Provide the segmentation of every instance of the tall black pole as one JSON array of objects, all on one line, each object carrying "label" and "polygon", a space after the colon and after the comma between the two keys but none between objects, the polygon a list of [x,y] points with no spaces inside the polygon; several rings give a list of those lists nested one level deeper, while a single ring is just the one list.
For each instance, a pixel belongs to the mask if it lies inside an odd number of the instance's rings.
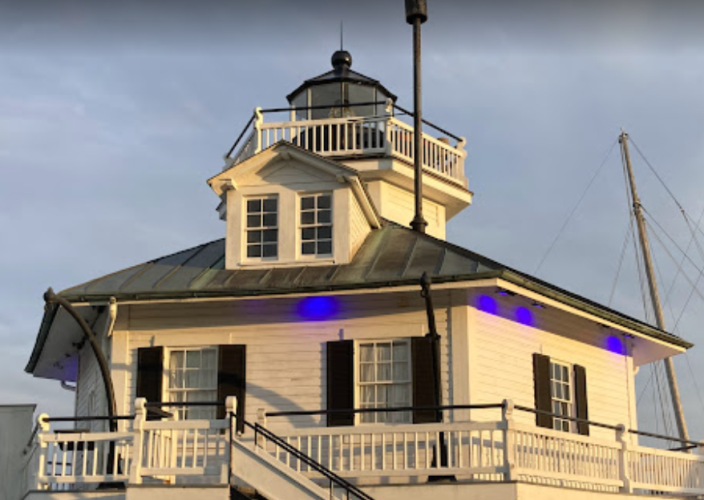
[{"label": "tall black pole", "polygon": [[427,20],[427,5],[426,0],[405,0],[407,22],[413,26],[413,53],[414,75],[414,179],[415,201],[415,215],[410,224],[412,229],[424,234],[428,222],[423,218],[422,207],[422,122],[421,89],[421,24]]}]

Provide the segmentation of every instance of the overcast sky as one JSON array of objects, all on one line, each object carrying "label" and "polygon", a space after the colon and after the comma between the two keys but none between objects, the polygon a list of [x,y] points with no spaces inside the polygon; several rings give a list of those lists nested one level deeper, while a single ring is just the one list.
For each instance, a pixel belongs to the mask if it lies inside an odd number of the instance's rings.
[{"label": "overcast sky", "polygon": [[[404,21],[403,1],[316,1],[188,2],[0,1],[0,342],[0,403],[36,402],[53,414],[72,414],[72,396],[54,381],[34,380],[24,371],[42,316],[42,294],[49,285],[59,290],[143,261],[225,236],[215,210],[218,200],[204,182],[222,167],[222,158],[256,107],[285,106],[285,95],[306,79],[329,70],[331,53],[339,47],[339,23],[344,20],[345,48],[352,52],[354,69],[380,80],[406,108],[412,105],[411,29]],[[623,127],[695,221],[704,209],[704,3],[676,1],[656,3],[627,1],[589,2],[463,2],[429,0],[430,19],[423,27],[424,117],[468,139],[466,171],[475,203],[449,223],[448,240],[532,274]],[[603,303],[608,304],[629,219],[617,146],[538,273],[539,277]],[[690,232],[670,197],[634,150],[634,165],[645,207],[683,249],[690,244]],[[695,294],[685,309],[691,288],[680,274],[665,306],[668,326],[687,339],[704,345],[704,302]],[[704,439],[704,402],[694,380],[704,389],[704,346],[675,360],[693,436]],[[630,244],[612,304],[619,310],[643,318],[633,250]],[[648,367],[638,374],[639,392],[645,387],[639,406],[644,429],[665,431],[661,418],[654,418],[652,371]],[[666,297],[677,268],[656,241],[653,245],[663,282],[661,294]],[[704,263],[693,244],[689,254],[699,269]],[[693,282],[699,272],[690,264],[685,271]],[[682,258],[671,244],[674,259]]]}]

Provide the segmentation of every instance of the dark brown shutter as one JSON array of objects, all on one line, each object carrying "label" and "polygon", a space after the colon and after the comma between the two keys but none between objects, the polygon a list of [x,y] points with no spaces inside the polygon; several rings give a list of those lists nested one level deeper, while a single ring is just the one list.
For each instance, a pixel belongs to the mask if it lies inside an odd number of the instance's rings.
[{"label": "dark brown shutter", "polygon": [[[234,395],[237,399],[237,419],[236,428],[238,432],[244,432],[244,424],[246,405],[246,345],[220,345],[218,349],[218,359],[217,394],[217,402],[225,402],[226,397]],[[225,418],[225,407],[219,406],[217,413],[217,418],[221,419]]]},{"label": "dark brown shutter", "polygon": [[[354,345],[352,340],[327,342],[327,410],[345,410],[354,408]],[[327,427],[354,425],[354,413],[329,413],[327,417]]]},{"label": "dark brown shutter", "polygon": [[[136,391],[136,396],[146,398],[147,402],[161,402],[162,398],[163,364],[163,347],[150,347],[148,348],[139,348],[138,351]],[[160,419],[161,416],[148,412],[147,419],[150,420]]]},{"label": "dark brown shutter", "polygon": [[[586,371],[584,367],[579,365],[574,365],[575,404],[575,409],[576,417],[580,419],[588,420],[587,388],[586,387]],[[577,422],[577,432],[582,435],[589,436],[589,424],[585,422]]]},{"label": "dark brown shutter", "polygon": [[[535,397],[535,408],[540,411],[552,413],[552,405],[550,375],[550,357],[537,353],[533,353],[533,360]],[[548,414],[536,413],[536,422],[537,426],[545,428],[553,428],[553,416]]]},{"label": "dark brown shutter", "polygon": [[[432,339],[427,337],[414,337],[411,342],[412,360],[413,407],[436,407],[434,362],[432,344]],[[433,410],[415,410],[413,413],[413,423],[434,423],[440,421],[440,412]]]}]

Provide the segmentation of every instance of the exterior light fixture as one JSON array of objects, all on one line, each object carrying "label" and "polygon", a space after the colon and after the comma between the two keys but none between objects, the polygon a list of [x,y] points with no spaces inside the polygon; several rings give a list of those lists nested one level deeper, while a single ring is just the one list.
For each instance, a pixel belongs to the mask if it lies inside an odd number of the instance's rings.
[{"label": "exterior light fixture", "polygon": [[537,308],[540,309],[545,309],[546,307],[545,305],[537,301],[533,301],[532,306]]},{"label": "exterior light fixture", "polygon": [[498,288],[496,292],[498,294],[504,296],[515,296],[516,294],[516,292],[515,292],[501,288]]}]

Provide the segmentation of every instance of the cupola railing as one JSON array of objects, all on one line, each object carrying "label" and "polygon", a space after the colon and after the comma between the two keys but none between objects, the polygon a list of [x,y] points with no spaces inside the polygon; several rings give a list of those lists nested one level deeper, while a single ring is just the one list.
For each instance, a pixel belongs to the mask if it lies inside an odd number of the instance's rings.
[{"label": "cupola railing", "polygon": [[[244,161],[280,141],[285,141],[322,156],[340,159],[348,159],[375,157],[390,157],[412,166],[414,161],[413,134],[415,129],[395,115],[396,110],[404,115],[413,116],[406,110],[388,101],[385,114],[376,116],[345,116],[307,120],[295,120],[293,115],[296,110],[289,108],[264,109],[256,108],[253,115],[225,157],[226,163],[225,168],[229,168]],[[426,172],[446,181],[467,188],[467,183],[464,173],[465,148],[466,140],[428,122],[423,122],[446,137],[436,138],[426,133],[422,133],[422,165]],[[356,103],[355,104],[314,106],[300,109],[331,109],[342,108],[338,114],[344,114],[344,110],[358,106],[368,106],[380,103]],[[290,121],[264,122],[264,114],[290,112],[292,116]],[[450,138],[455,139],[455,145],[450,144]]]}]

